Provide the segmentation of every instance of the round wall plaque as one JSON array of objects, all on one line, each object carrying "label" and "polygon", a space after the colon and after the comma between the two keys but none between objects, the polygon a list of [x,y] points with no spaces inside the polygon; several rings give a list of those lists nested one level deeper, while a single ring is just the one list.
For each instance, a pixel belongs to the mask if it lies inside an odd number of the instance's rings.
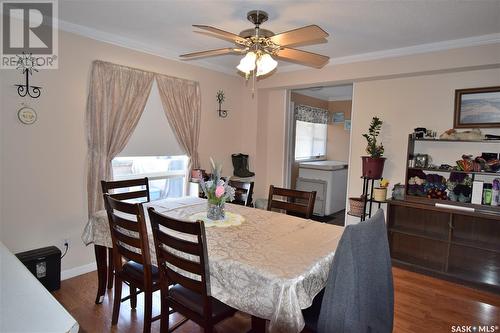
[{"label": "round wall plaque", "polygon": [[18,112],[18,118],[21,122],[21,123],[29,125],[35,123],[37,119],[37,115],[35,111],[31,108],[27,107],[22,107]]}]

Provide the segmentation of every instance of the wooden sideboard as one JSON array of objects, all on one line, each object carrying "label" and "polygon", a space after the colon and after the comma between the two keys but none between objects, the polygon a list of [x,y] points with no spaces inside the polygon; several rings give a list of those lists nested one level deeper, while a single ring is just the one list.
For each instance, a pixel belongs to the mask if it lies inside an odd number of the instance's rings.
[{"label": "wooden sideboard", "polygon": [[500,294],[500,218],[498,214],[485,211],[481,212],[460,211],[453,208],[436,207],[433,203],[423,203],[407,201],[391,200],[388,202],[387,223],[391,255],[394,265],[427,274],[447,279]]}]

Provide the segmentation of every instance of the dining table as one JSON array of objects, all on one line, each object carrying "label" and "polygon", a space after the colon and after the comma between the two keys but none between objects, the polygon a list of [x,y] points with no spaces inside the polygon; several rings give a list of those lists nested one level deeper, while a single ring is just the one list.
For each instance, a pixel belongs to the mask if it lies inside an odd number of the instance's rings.
[{"label": "dining table", "polygon": [[[235,223],[205,223],[210,275],[210,288],[211,296],[236,309],[252,315],[252,332],[265,332],[268,320],[267,330],[272,333],[277,332],[297,333],[303,330],[305,324],[301,310],[310,307],[315,296],[325,287],[333,257],[344,228],[339,226],[314,221],[280,213],[227,203],[224,209]],[[88,222],[82,235],[83,242],[87,245],[94,244],[98,271],[98,287],[96,303],[102,302],[106,290],[107,265],[106,254],[108,248],[113,248],[106,211],[98,211]],[[143,204],[145,211],[150,207],[167,216],[183,220],[192,220],[207,210],[207,200],[196,197],[183,197],[148,202]],[[148,214],[145,213],[152,264],[156,266],[156,257]]]}]

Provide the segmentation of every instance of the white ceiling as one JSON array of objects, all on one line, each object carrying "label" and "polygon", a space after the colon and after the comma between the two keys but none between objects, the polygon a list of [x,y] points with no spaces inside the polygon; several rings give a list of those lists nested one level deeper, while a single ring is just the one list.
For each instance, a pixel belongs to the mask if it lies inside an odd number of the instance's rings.
[{"label": "white ceiling", "polygon": [[[326,44],[304,46],[299,48],[331,56],[333,62],[369,53],[412,47],[420,45],[424,48],[435,49],[442,45],[450,47],[496,41],[500,41],[500,1],[419,0],[415,1],[277,1],[208,1],[167,0],[163,1],[60,0],[60,28],[110,42],[173,58],[183,53],[231,46],[229,42],[195,33],[192,24],[210,25],[236,33],[253,26],[245,19],[248,10],[261,9],[269,12],[269,20],[261,26],[276,33],[311,24],[317,24],[330,34]],[[190,62],[232,73],[239,60],[239,56],[227,55],[190,61]],[[286,63],[280,63],[279,69],[295,68]],[[461,40],[440,44],[431,44],[450,40]]]},{"label": "white ceiling", "polygon": [[293,90],[293,92],[327,101],[351,100],[352,96],[353,86],[351,85],[344,85],[340,86],[316,87],[310,88]]}]

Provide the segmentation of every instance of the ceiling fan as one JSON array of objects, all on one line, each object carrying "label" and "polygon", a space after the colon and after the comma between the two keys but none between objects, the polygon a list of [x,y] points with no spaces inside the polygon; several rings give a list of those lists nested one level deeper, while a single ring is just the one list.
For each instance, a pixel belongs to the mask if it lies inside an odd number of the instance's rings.
[{"label": "ceiling fan", "polygon": [[236,47],[230,47],[184,54],[179,57],[189,59],[230,54],[244,55],[236,69],[245,74],[246,78],[253,74],[253,77],[265,75],[273,71],[277,67],[277,62],[274,58],[296,63],[316,68],[321,68],[328,62],[329,57],[322,55],[289,47],[289,46],[307,43],[312,44],[323,42],[329,35],[317,25],[310,25],[300,28],[287,31],[276,35],[270,30],[260,28],[261,24],[268,20],[268,14],[260,10],[254,10],[247,13],[247,19],[255,25],[255,28],[248,29],[239,33],[239,35],[206,25],[192,25],[195,27],[206,31],[200,33],[236,43]]}]

